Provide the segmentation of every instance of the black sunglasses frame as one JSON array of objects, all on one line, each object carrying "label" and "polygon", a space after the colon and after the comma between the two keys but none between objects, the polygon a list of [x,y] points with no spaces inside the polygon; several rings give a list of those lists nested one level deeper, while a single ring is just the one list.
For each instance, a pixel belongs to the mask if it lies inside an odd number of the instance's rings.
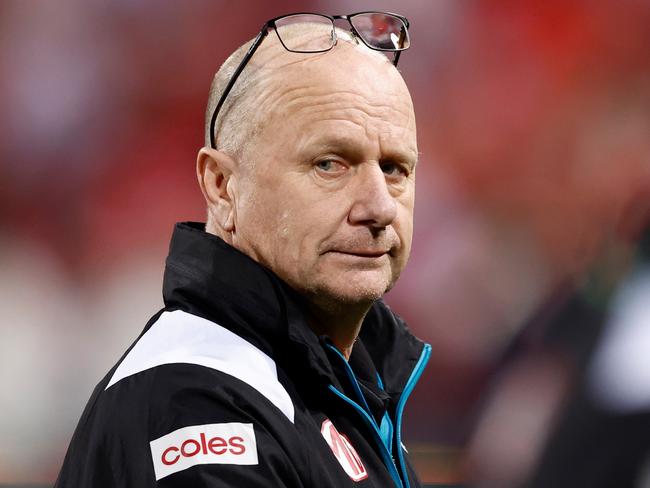
[{"label": "black sunglasses frame", "polygon": [[353,25],[352,20],[355,16],[375,13],[389,15],[399,19],[403,22],[408,33],[409,22],[406,17],[391,12],[373,11],[362,11],[347,15],[338,15],[330,16],[322,14],[310,12],[300,12],[282,15],[269,20],[265,22],[260,31],[232,75],[221,96],[212,114],[210,124],[210,143],[212,149],[216,149],[216,143],[214,131],[219,112],[239,76],[265,38],[269,34],[269,29],[273,28],[278,36],[281,43],[286,50],[292,52],[298,52],[319,53],[331,50],[334,44],[327,49],[315,51],[301,51],[288,49],[277,32],[276,21],[288,17],[300,15],[314,15],[329,19],[334,27],[334,21],[338,19],[347,20],[353,35],[361,40],[368,48],[379,51],[394,53],[393,63],[396,67],[402,50],[408,49],[408,47],[395,49],[374,47],[368,44]]}]

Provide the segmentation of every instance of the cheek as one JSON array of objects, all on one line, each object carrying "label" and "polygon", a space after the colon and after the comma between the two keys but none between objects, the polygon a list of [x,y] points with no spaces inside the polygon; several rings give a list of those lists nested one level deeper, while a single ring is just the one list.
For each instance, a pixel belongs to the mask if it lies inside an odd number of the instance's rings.
[{"label": "cheek", "polygon": [[319,224],[310,211],[310,206],[293,195],[270,190],[261,190],[253,193],[242,199],[238,213],[238,234],[247,247],[253,250],[254,254],[261,261],[282,276],[291,271],[299,268],[298,264],[304,265],[303,261],[308,258],[315,242],[314,235],[318,228]]},{"label": "cheek", "polygon": [[277,241],[276,232],[279,226],[277,221],[279,214],[277,210],[280,203],[276,201],[277,197],[273,199],[273,193],[265,189],[260,185],[251,184],[241,189],[236,206],[236,215],[235,226],[239,247],[245,252],[253,257],[266,261],[263,257],[268,257],[268,249],[273,242]]},{"label": "cheek", "polygon": [[286,247],[292,242],[294,242],[302,236],[298,235],[296,227],[296,220],[297,216],[294,209],[286,208],[286,205],[283,209],[278,211],[279,213],[274,230],[280,242]]},{"label": "cheek", "polygon": [[252,190],[241,194],[237,205],[238,231],[243,234],[251,236],[257,234],[264,234],[259,230],[265,228],[265,224],[269,223],[268,216],[273,214],[273,202],[269,202],[265,192]]},{"label": "cheek", "polygon": [[402,243],[408,252],[409,251],[412,238],[413,226],[413,202],[409,200],[397,206],[398,207],[397,218],[393,224],[399,236]]},{"label": "cheek", "polygon": [[318,266],[320,251],[323,245],[339,229],[339,220],[332,210],[336,208],[329,205],[324,201],[313,201],[308,198],[299,198],[294,194],[284,205],[276,221],[277,225],[276,234],[278,250],[278,256],[282,257],[284,266],[290,274],[294,274],[304,280],[313,273]]}]

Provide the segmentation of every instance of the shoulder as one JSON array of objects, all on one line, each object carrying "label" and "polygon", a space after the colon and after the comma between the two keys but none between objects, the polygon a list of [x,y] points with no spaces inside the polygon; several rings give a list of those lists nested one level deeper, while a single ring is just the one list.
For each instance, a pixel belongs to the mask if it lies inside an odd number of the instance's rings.
[{"label": "shoulder", "polygon": [[174,401],[186,397],[209,403],[226,401],[245,393],[251,402],[257,400],[260,408],[274,408],[280,412],[290,421],[294,421],[294,406],[289,394],[279,381],[275,361],[267,354],[221,325],[183,311],[164,311],[138,340],[112,373],[103,392],[107,400],[113,396],[124,398],[130,396],[153,402],[150,406],[152,413],[160,409],[158,400],[168,407],[174,407]]},{"label": "shoulder", "polygon": [[[82,417],[70,447],[61,479],[83,480],[95,486],[109,486],[112,479],[121,477],[147,487],[152,480],[178,473],[173,479],[191,476],[231,476],[235,480],[268,476],[269,464],[265,457],[276,457],[285,472],[294,473],[293,463],[278,453],[299,452],[299,438],[293,425],[295,412],[291,398],[278,379],[275,363],[267,354],[218,324],[182,311],[165,311],[155,319],[118,364],[97,387]],[[198,471],[186,469],[194,466],[205,466]],[[89,456],[97,462],[89,463],[82,461]]]}]

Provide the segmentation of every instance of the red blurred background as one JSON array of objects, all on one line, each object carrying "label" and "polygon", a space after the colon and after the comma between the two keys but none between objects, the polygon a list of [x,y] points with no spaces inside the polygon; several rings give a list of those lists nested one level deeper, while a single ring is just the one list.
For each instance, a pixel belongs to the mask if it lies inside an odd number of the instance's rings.
[{"label": "red blurred background", "polygon": [[631,198],[650,178],[650,3],[641,0],[537,2],[426,0],[228,2],[215,0],[102,2],[29,0],[0,2],[0,311],[0,482],[53,482],[74,427],[91,390],[162,304],[160,293],[164,259],[173,223],[182,220],[203,220],[205,212],[194,174],[195,154],[202,144],[204,108],[212,75],[233,49],[255,35],[266,19],[292,11],[347,13],[370,9],[393,10],[411,19],[412,48],[401,57],[400,69],[412,92],[417,115],[420,152],[414,245],[411,263],[387,300],[433,348],[432,361],[408,408],[405,441],[427,481],[456,481],[458,457],[468,440],[487,378],[506,345],[556,282],[588,265]]}]

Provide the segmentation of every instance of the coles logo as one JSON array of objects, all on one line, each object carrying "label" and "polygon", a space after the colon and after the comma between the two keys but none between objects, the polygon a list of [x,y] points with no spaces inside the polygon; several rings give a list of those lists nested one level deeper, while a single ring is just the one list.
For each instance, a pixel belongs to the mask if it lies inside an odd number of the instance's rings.
[{"label": "coles logo", "polygon": [[351,479],[356,482],[366,479],[368,476],[366,469],[356,451],[346,436],[340,433],[328,418],[322,424],[321,429],[321,433],[340,464]]},{"label": "coles logo", "polygon": [[258,464],[257,449],[253,425],[249,423],[220,423],[184,427],[150,442],[156,480],[159,480],[173,473],[184,470],[192,466],[202,464],[223,464],[254,465]]}]

